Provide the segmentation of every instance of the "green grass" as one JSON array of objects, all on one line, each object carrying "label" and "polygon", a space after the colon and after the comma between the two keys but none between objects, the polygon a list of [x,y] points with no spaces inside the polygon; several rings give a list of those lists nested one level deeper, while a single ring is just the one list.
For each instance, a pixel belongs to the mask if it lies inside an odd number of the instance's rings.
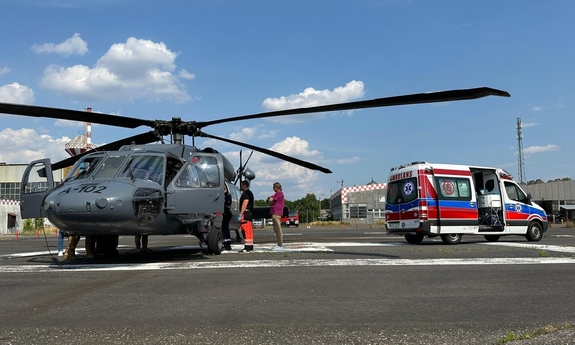
[{"label": "green grass", "polygon": [[497,344],[503,344],[508,343],[513,341],[530,339],[536,336],[538,336],[551,333],[562,330],[574,328],[575,325],[569,324],[562,324],[564,325],[557,326],[549,325],[539,329],[532,332],[522,333],[509,332],[501,339],[497,341]]}]

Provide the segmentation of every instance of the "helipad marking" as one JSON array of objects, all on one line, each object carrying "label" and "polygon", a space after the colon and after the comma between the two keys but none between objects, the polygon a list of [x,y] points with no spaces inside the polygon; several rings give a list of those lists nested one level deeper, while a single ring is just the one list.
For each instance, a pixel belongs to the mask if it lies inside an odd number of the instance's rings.
[{"label": "helipad marking", "polygon": [[[346,242],[326,243],[304,242],[294,242],[284,245],[284,251],[271,251],[275,243],[256,244],[254,247],[254,252],[259,253],[306,252],[334,252],[332,248],[345,247],[378,247],[401,246],[410,245],[405,242]],[[0,260],[39,256],[51,255],[49,251],[33,252],[0,255]],[[185,246],[169,246],[152,248],[152,251],[159,252],[173,250],[200,250],[203,248],[198,245],[187,245]],[[232,244],[232,251],[222,251],[222,254],[236,254],[245,246],[242,244]],[[80,248],[77,248],[75,252],[82,256],[86,249]],[[119,248],[133,248],[133,247],[125,245],[120,245]],[[57,256],[57,251],[51,251],[53,256]]]},{"label": "helipad marking", "polygon": [[46,272],[113,271],[160,270],[181,270],[235,268],[268,268],[291,267],[322,267],[345,266],[443,266],[482,265],[521,265],[544,264],[575,264],[575,259],[566,258],[542,257],[540,258],[480,258],[438,259],[314,259],[292,260],[263,260],[241,261],[195,262],[159,263],[125,264],[72,265],[20,265],[0,266],[0,273],[37,273]]},{"label": "helipad marking", "polygon": [[[59,251],[55,250],[53,251],[46,251],[32,252],[22,253],[8,254],[0,255],[0,260],[7,259],[22,258],[26,257],[41,256],[50,255],[57,256],[58,252]],[[84,248],[76,248],[75,252],[79,255],[83,255],[81,254],[86,252]],[[118,247],[120,248],[125,247],[129,247],[131,246],[123,245],[119,245]]]},{"label": "helipad marking", "polygon": [[575,253],[575,247],[565,246],[546,245],[542,244],[530,244],[526,243],[506,242],[487,242],[483,244],[491,245],[500,246],[514,247],[532,249],[543,250],[558,252]]}]

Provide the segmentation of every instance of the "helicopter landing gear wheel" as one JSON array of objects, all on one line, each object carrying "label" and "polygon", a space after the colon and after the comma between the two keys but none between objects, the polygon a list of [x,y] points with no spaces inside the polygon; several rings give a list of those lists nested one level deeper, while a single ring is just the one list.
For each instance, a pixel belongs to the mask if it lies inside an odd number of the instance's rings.
[{"label": "helicopter landing gear wheel", "polygon": [[222,233],[220,229],[215,227],[212,227],[209,232],[208,235],[207,241],[208,249],[208,253],[217,255],[221,254],[221,253],[223,249],[223,237]]}]

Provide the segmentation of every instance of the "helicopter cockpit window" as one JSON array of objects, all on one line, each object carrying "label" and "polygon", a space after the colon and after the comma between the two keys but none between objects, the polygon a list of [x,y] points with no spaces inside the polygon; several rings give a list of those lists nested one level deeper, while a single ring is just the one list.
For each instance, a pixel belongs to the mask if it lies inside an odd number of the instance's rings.
[{"label": "helicopter cockpit window", "polygon": [[94,157],[87,157],[77,162],[69,173],[66,177],[66,180],[71,179],[84,179],[94,172],[96,167],[97,167],[99,162],[102,160],[103,156],[98,156]]},{"label": "helicopter cockpit window", "polygon": [[186,167],[185,171],[181,174],[176,183],[177,186],[184,187],[220,187],[220,175],[218,163],[216,157],[206,156],[195,156],[190,159],[191,164]]},{"label": "helicopter cockpit window", "polygon": [[98,169],[94,174],[93,178],[112,178],[116,173],[119,169],[122,163],[125,159],[125,156],[107,156],[104,160]]},{"label": "helicopter cockpit window", "polygon": [[195,166],[189,165],[188,165],[184,171],[182,173],[176,182],[177,187],[200,187],[200,181],[198,172]]},{"label": "helicopter cockpit window", "polygon": [[118,174],[117,177],[125,177],[152,181],[161,185],[163,184],[163,179],[165,166],[164,161],[165,161],[163,156],[151,155],[134,155],[128,158],[127,162],[123,165]]}]

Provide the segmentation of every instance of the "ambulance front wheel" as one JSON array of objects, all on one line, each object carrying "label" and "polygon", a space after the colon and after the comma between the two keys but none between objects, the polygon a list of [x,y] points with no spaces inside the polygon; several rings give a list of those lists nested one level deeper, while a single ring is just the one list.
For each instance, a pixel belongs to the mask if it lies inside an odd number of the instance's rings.
[{"label": "ambulance front wheel", "polygon": [[441,237],[442,241],[446,244],[452,245],[457,244],[461,241],[462,237],[462,235],[460,234],[444,234],[446,235],[441,235]]},{"label": "ambulance front wheel", "polygon": [[537,242],[541,240],[543,236],[542,226],[539,223],[535,222],[531,222],[529,226],[527,232],[525,236],[528,241],[535,241]]},{"label": "ambulance front wheel", "polygon": [[409,234],[405,234],[404,236],[407,242],[411,244],[420,244],[422,241],[424,237],[424,235],[422,234],[414,234],[416,235]]}]

